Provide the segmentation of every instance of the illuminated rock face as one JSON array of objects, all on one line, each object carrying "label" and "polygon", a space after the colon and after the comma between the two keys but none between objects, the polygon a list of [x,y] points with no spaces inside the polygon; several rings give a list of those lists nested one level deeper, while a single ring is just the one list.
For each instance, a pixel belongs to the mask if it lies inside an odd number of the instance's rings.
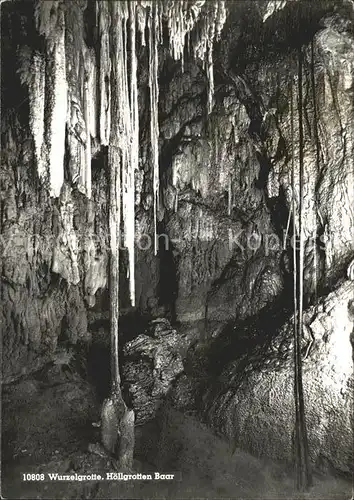
[{"label": "illuminated rock face", "polygon": [[[228,350],[234,349],[234,361],[224,370],[205,397],[204,409],[207,421],[220,433],[226,435],[235,446],[247,449],[259,456],[271,456],[291,463],[294,451],[292,447],[294,427],[293,356],[292,321],[282,327],[264,350],[250,349],[245,359],[241,351],[247,349],[247,331],[241,334],[235,331],[232,346],[228,345]],[[305,312],[305,336],[303,343],[304,360],[303,365],[304,396],[311,462],[320,468],[330,466],[345,472],[352,470],[353,417],[352,412],[354,387],[351,338],[353,330],[353,316],[350,309],[354,290],[353,282],[346,281],[333,292]],[[263,336],[269,335],[269,328],[264,327]]]}]

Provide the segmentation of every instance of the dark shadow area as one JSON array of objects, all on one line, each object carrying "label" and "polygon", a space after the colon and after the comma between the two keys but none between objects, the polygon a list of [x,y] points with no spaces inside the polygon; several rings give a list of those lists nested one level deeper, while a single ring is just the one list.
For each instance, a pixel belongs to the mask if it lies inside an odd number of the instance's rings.
[{"label": "dark shadow area", "polygon": [[111,360],[110,355],[110,347],[98,341],[92,343],[88,352],[87,362],[88,370],[88,380],[94,387],[98,397],[101,402],[109,395],[111,387],[111,377],[110,364]]},{"label": "dark shadow area", "polygon": [[178,283],[177,270],[178,266],[173,255],[173,245],[167,234],[165,226],[160,223],[158,227],[158,234],[167,236],[167,239],[162,235],[159,239],[159,252],[160,274],[160,278],[158,286],[158,292],[159,304],[164,307],[167,313],[166,315],[172,325],[176,323],[176,302],[178,295]]},{"label": "dark shadow area", "polygon": [[258,315],[245,319],[247,320],[237,322],[233,321],[227,325],[217,339],[214,340],[210,346],[207,358],[207,368],[211,377],[219,376],[229,363],[234,361],[238,361],[238,371],[242,374],[251,359],[257,351],[261,355],[260,366],[267,355],[267,350],[271,341],[277,334],[280,327],[291,317],[292,311],[291,297],[282,296],[271,308],[267,307],[261,310]]},{"label": "dark shadow area", "polygon": [[[92,341],[87,351],[87,379],[95,388],[99,400],[102,401],[109,395],[111,386],[111,380],[110,365],[111,361],[110,354],[110,344],[109,323],[109,319],[99,319],[89,325],[92,332]],[[121,316],[119,322],[119,345],[121,364],[121,370],[124,363],[123,347],[125,343],[144,333],[151,318],[149,315],[145,315],[135,311],[131,311]]]}]

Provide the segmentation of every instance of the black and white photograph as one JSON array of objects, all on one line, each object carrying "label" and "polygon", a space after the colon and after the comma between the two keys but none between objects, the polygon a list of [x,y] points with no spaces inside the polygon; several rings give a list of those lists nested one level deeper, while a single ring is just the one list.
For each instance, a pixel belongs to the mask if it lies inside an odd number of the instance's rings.
[{"label": "black and white photograph", "polygon": [[1,450],[0,499],[107,500],[354,500],[354,0],[0,0],[1,118],[0,211]]}]

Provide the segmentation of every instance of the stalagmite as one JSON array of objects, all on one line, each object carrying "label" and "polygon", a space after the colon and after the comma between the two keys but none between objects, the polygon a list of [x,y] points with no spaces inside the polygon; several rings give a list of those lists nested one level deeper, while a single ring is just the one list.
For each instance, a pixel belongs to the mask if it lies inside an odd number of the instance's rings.
[{"label": "stalagmite", "polygon": [[86,195],[89,198],[91,198],[91,145],[90,122],[90,104],[89,100],[88,79],[86,79],[84,85],[84,105],[85,113],[84,115],[86,127],[86,146],[85,153],[84,172],[83,181],[85,189]]}]

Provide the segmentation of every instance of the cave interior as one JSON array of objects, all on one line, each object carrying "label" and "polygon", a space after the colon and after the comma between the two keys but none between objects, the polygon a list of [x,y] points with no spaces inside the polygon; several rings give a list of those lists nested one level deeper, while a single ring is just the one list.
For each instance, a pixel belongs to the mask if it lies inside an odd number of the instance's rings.
[{"label": "cave interior", "polygon": [[115,498],[350,499],[354,467],[353,423],[354,266],[354,0],[2,0],[1,8],[1,168],[0,172],[2,385],[1,394],[1,494],[6,498]]}]

